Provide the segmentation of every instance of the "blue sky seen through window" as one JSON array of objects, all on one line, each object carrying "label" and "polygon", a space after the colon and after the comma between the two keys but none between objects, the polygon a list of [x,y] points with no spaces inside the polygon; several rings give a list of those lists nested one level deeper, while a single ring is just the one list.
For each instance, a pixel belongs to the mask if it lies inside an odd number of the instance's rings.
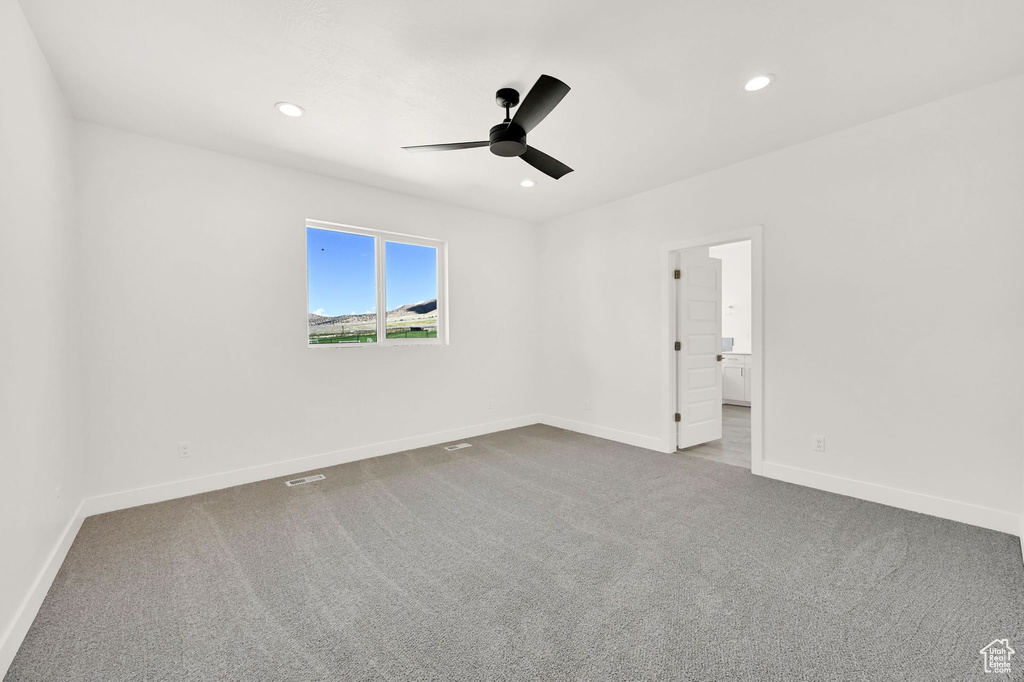
[{"label": "blue sky seen through window", "polygon": [[308,299],[310,313],[326,316],[334,316],[371,313],[376,313],[376,296],[374,238],[370,236],[350,234],[307,227]]},{"label": "blue sky seen through window", "polygon": [[394,242],[386,242],[385,251],[386,286],[386,307],[390,311],[404,305],[428,301],[437,299],[437,253],[435,248]]},{"label": "blue sky seen through window", "polygon": [[[326,316],[375,314],[376,308],[374,237],[313,228],[307,228],[307,248],[309,313]],[[388,310],[393,310],[401,306],[437,299],[437,256],[435,248],[394,242],[385,242],[387,299],[386,304]]]}]

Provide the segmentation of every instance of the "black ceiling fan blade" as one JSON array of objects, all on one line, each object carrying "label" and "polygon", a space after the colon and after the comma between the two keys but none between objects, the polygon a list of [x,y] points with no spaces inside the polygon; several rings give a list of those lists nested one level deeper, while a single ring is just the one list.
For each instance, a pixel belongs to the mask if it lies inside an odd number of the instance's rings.
[{"label": "black ceiling fan blade", "polygon": [[485,147],[489,145],[489,141],[477,141],[473,142],[468,142],[430,145],[413,146],[401,147],[408,152],[422,152],[445,151],[457,150],[481,147]]},{"label": "black ceiling fan blade", "polygon": [[538,80],[519,106],[512,119],[512,123],[519,125],[527,134],[541,122],[570,91],[570,87],[556,78],[542,74]]},{"label": "black ceiling fan blade", "polygon": [[574,171],[570,167],[548,155],[532,147],[527,146],[527,151],[519,157],[538,170],[557,180],[563,176]]}]

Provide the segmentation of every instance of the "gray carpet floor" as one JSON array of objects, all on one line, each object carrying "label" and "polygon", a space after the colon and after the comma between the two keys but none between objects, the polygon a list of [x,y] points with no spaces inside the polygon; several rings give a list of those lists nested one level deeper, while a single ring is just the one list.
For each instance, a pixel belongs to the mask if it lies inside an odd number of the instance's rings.
[{"label": "gray carpet floor", "polygon": [[1019,650],[1014,680],[1024,671],[1024,572],[1016,537],[754,476],[742,469],[680,454],[661,454],[544,426],[534,426],[470,439],[475,447],[455,452],[426,448],[320,470],[327,480],[290,489],[279,479],[87,518],[5,681],[146,680],[609,680],[780,681],[985,680],[979,649],[1004,636]]}]

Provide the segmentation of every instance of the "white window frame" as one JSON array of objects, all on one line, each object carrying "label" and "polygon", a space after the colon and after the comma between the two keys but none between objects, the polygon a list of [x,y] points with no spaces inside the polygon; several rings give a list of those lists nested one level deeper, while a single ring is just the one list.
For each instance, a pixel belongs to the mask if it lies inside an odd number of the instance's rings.
[{"label": "white window frame", "polygon": [[[315,344],[309,343],[309,324],[306,325],[306,347],[313,349],[336,348],[360,348],[414,346],[439,346],[448,345],[448,300],[447,241],[418,236],[316,220],[307,220],[304,227],[365,236],[374,237],[377,322],[377,341],[372,343],[345,343]],[[386,331],[386,254],[385,241],[435,248],[437,257],[437,338],[404,338],[387,339]],[[306,252],[307,314],[309,309],[308,246]]]}]

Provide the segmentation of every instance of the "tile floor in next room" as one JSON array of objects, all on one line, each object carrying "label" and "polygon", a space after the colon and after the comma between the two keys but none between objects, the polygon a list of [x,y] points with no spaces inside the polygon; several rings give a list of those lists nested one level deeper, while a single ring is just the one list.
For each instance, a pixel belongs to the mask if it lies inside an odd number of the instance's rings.
[{"label": "tile floor in next room", "polygon": [[751,458],[751,407],[723,404],[723,438],[679,451],[680,452],[704,459],[746,468],[749,470]]}]

